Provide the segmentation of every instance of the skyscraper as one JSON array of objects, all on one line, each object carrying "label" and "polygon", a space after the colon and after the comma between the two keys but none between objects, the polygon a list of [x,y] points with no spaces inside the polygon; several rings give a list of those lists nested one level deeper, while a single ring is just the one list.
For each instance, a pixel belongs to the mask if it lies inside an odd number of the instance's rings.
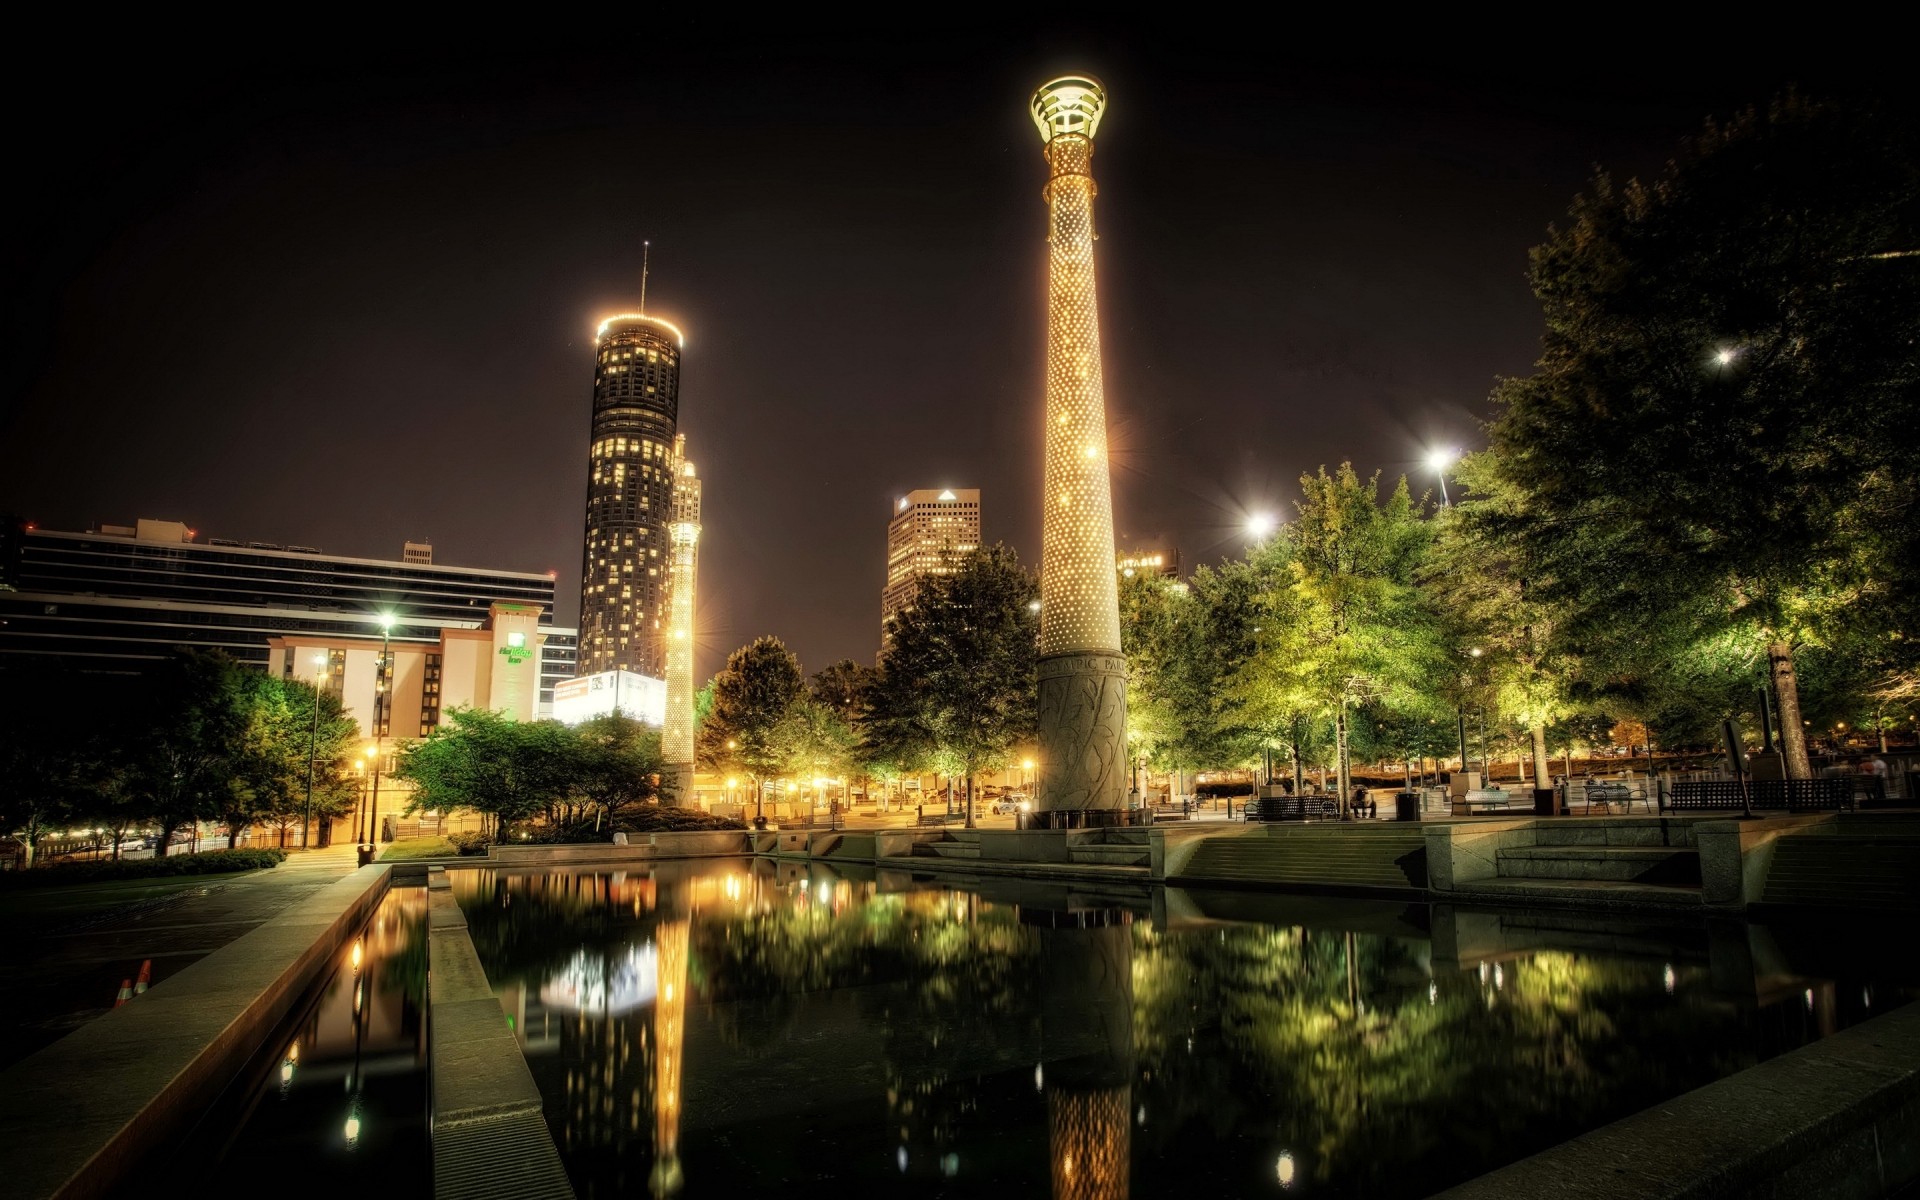
[{"label": "skyscraper", "polygon": [[882,595],[882,631],[889,619],[911,606],[920,582],[928,576],[950,572],[953,557],[978,548],[981,534],[979,489],[922,489],[909,492],[897,500],[888,528],[887,575]]},{"label": "skyscraper", "polygon": [[1042,194],[1049,207],[1049,278],[1039,684],[1040,774],[1033,818],[1041,826],[1123,822],[1127,792],[1125,666],[1119,635],[1117,579],[1093,251],[1093,140],[1107,100],[1102,86],[1093,78],[1064,77],[1042,85],[1031,99],[1031,112],[1044,143],[1049,180]]},{"label": "skyscraper", "polygon": [[673,464],[683,335],[669,322],[637,313],[608,317],[598,328],[582,576],[579,661],[582,675],[622,669],[657,678],[664,674],[667,583],[671,560],[670,532],[675,482]]},{"label": "skyscraper", "polygon": [[676,436],[672,464],[674,476],[673,506],[670,536],[669,613],[665,653],[666,706],[662,732],[662,755],[667,783],[683,806],[692,798],[694,767],[694,623],[697,570],[697,549],[700,532],[701,485],[692,462],[685,457],[685,435]]}]

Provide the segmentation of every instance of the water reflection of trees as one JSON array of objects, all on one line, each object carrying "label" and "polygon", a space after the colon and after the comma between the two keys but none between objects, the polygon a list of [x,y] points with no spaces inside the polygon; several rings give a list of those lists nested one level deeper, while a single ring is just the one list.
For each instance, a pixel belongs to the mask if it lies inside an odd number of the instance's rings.
[{"label": "water reflection of trees", "polygon": [[1290,1167],[1367,1192],[1416,1195],[1548,1141],[1743,1066],[1749,1056],[1717,1050],[1718,1039],[1698,1039],[1699,1015],[1662,997],[1661,965],[1540,952],[1475,971],[1426,979],[1418,943],[1383,937],[1255,926],[1236,926],[1172,937],[1136,926],[1135,1039],[1142,1081],[1150,1081],[1157,1149],[1177,1127],[1190,1137],[1194,1121],[1226,1133],[1278,1122]]},{"label": "water reflection of trees", "polygon": [[[612,953],[680,922],[686,992],[729,1055],[688,1064],[689,1078],[750,1080],[819,1020],[871,1035],[869,1064],[885,1079],[887,1136],[897,1136],[902,1173],[937,1177],[986,1165],[1007,1178],[1034,1179],[1046,1145],[1056,1192],[1088,1195],[1163,1194],[1205,1178],[1246,1187],[1250,1155],[1264,1155],[1265,1179],[1334,1182],[1344,1190],[1386,1196],[1422,1193],[1747,1065],[1755,1057],[1741,1037],[1700,1037],[1701,1025],[1741,1019],[1692,988],[1673,996],[1660,962],[1536,952],[1433,975],[1425,940],[1240,923],[1165,931],[1146,921],[1074,913],[1062,928],[1051,917],[944,888],[882,893],[874,885],[815,873],[784,882],[738,871],[681,886],[601,876],[495,877],[469,886],[471,930],[492,978],[538,981],[585,945]],[[647,1114],[655,1118],[656,1193],[674,1187],[678,1113],[660,1110],[680,1092],[678,1057],[655,1057],[678,1036],[682,1016],[658,1010],[631,1023],[573,1017],[582,1067],[617,1063],[617,1111],[592,1118],[603,1084],[593,1079],[567,1152],[624,1146]],[[1122,1066],[1112,1078],[1075,1078],[1067,1059],[1085,1057]],[[1118,997],[1119,1033],[1104,1034],[1093,996]],[[1013,1104],[1006,1080],[1029,1071],[1045,1092]],[[1124,951],[1095,954],[1081,971],[1058,966],[1117,936]],[[1124,988],[1102,984],[1095,963],[1124,963]],[[613,1175],[637,1186],[639,1162],[623,1159]],[[592,1035],[619,1026],[621,1044],[598,1047]],[[1101,1181],[1062,1166],[1097,1161]],[[1219,1148],[1196,1162],[1196,1146]]]}]

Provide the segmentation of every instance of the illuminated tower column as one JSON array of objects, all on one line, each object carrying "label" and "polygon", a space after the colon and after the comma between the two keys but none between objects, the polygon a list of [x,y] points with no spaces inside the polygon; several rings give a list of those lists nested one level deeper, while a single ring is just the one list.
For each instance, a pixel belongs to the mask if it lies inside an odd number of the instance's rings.
[{"label": "illuminated tower column", "polygon": [[662,733],[662,753],[665,781],[678,805],[691,806],[695,767],[694,732],[694,624],[698,542],[700,531],[701,486],[693,464],[685,458],[685,435],[677,435],[672,459],[673,483],[670,533],[671,555],[668,584],[669,604],[665,652],[666,709]]},{"label": "illuminated tower column", "polygon": [[1093,139],[1106,102],[1102,85],[1089,78],[1067,77],[1044,84],[1031,99],[1032,114],[1044,140],[1049,179],[1043,193],[1049,208],[1049,280],[1039,695],[1040,776],[1033,823],[1043,826],[1117,822],[1126,808],[1125,668],[1120,646],[1113,528],[1093,250]]}]

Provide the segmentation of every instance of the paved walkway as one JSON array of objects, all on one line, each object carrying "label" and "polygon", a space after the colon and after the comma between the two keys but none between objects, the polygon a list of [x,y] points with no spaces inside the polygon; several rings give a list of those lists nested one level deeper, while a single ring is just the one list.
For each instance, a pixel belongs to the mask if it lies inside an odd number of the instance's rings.
[{"label": "paved walkway", "polygon": [[209,876],[205,882],[153,901],[137,902],[74,922],[53,917],[39,929],[17,927],[0,972],[0,1070],[5,1068],[112,1008],[122,980],[135,977],[143,960],[152,960],[151,979],[156,986],[185,967],[234,940],[355,869],[355,847],[349,844],[293,855],[277,868],[228,876]]}]

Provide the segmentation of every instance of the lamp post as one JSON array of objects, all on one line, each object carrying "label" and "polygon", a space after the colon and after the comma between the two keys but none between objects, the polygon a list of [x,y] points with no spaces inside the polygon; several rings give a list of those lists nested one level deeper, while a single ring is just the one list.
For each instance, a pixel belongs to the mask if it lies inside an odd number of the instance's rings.
[{"label": "lamp post", "polygon": [[364,866],[373,862],[377,849],[375,841],[378,825],[378,804],[382,748],[392,673],[390,649],[390,637],[393,620],[390,616],[381,619],[382,639],[382,651],[376,678],[376,692],[374,700],[374,725],[375,739],[372,768],[372,789],[364,838],[358,848],[359,865]]},{"label": "lamp post", "polygon": [[1426,457],[1426,465],[1436,473],[1442,493],[1443,507],[1451,507],[1446,484],[1446,471],[1459,457],[1458,452],[1451,448],[1442,448],[1430,451]]},{"label": "lamp post", "polygon": [[328,661],[327,655],[315,655],[312,661],[316,669],[314,689],[312,725],[310,731],[309,766],[303,822],[301,845],[303,851],[310,847],[311,815],[317,741],[317,728],[321,694],[321,673]]}]

